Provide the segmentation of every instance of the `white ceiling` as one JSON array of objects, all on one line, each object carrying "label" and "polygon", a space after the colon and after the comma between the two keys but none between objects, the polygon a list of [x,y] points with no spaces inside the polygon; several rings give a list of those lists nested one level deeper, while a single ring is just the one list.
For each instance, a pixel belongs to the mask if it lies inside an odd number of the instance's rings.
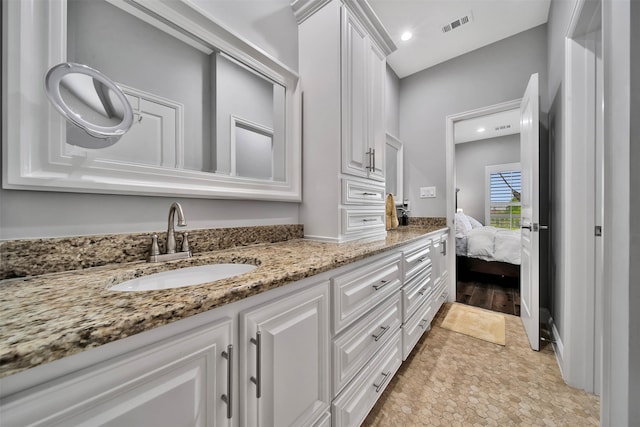
[{"label": "white ceiling", "polygon": [[486,139],[518,133],[520,130],[520,109],[514,109],[470,119],[454,122],[454,140],[456,144]]},{"label": "white ceiling", "polygon": [[[403,78],[414,73],[547,22],[550,0],[370,0],[368,1],[398,47],[397,51],[388,56],[387,61],[399,77]],[[441,30],[443,26],[469,13],[472,15],[472,21],[446,33]],[[399,38],[408,29],[414,36],[408,41],[404,42]]]}]

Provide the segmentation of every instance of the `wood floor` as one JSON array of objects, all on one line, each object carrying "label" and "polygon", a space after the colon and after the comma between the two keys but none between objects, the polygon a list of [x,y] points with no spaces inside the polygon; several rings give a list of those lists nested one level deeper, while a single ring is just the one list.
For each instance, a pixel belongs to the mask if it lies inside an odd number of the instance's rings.
[{"label": "wood floor", "polygon": [[465,304],[516,316],[520,316],[520,289],[519,282],[515,279],[509,279],[486,275],[478,274],[477,275],[469,276],[457,282],[457,286],[456,301]]}]

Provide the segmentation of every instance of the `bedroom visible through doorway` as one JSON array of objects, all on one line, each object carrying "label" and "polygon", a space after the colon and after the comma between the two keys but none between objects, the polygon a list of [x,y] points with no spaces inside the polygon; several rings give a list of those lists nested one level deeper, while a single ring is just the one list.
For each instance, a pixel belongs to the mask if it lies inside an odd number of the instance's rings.
[{"label": "bedroom visible through doorway", "polygon": [[456,246],[456,301],[462,303],[512,315],[520,316],[520,204],[521,186],[520,163],[520,138],[519,107],[458,121],[454,125],[456,201],[456,228],[455,232]]}]

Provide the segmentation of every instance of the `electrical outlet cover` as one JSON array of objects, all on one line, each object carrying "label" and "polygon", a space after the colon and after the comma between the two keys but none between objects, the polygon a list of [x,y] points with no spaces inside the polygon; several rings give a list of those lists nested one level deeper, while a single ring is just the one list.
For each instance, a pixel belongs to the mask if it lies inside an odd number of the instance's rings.
[{"label": "electrical outlet cover", "polygon": [[436,196],[436,189],[435,185],[430,187],[420,187],[420,198],[435,198]]}]

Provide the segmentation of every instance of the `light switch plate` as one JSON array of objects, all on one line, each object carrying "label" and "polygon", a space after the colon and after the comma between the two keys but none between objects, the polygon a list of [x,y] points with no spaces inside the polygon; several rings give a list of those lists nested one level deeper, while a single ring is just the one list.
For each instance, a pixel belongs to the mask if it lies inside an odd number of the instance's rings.
[{"label": "light switch plate", "polygon": [[420,187],[420,198],[435,198],[436,196],[436,188],[437,187],[434,186],[430,187]]}]

